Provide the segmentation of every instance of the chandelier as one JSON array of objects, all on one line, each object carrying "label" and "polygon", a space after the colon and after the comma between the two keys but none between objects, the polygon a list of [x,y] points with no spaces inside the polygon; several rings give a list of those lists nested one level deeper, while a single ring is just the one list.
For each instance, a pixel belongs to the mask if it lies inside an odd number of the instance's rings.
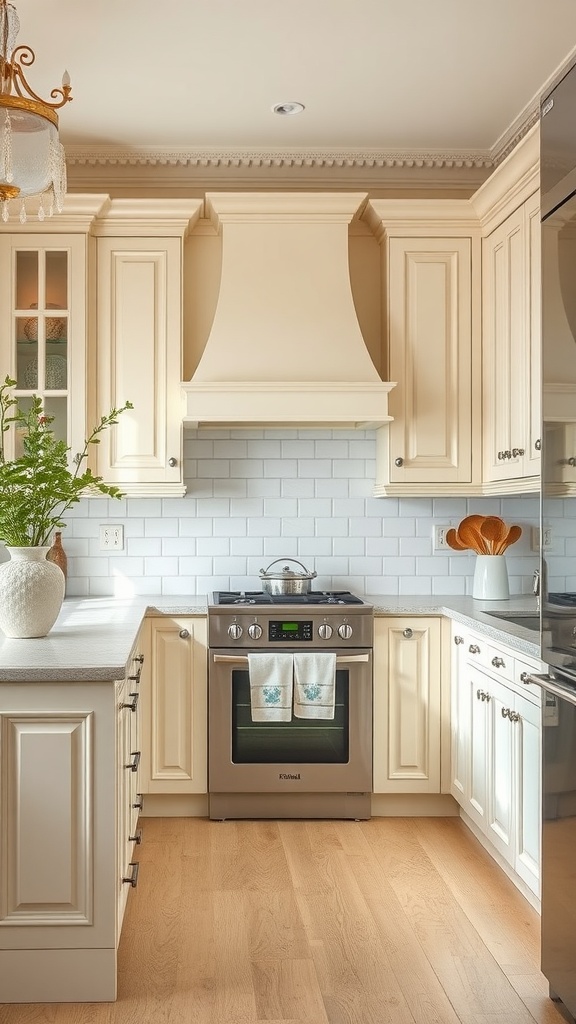
[{"label": "chandelier", "polygon": [[38,215],[40,221],[55,211],[61,212],[66,191],[66,170],[64,150],[59,140],[57,109],[72,99],[69,75],[64,72],[61,89],[56,88],[51,91],[52,102],[41,99],[28,84],[24,71],[35,62],[34,50],[25,45],[14,47],[20,25],[15,6],[7,0],[0,0],[0,204],[2,220],[8,221],[10,200],[20,200],[20,221],[26,221],[25,199],[40,196]]}]

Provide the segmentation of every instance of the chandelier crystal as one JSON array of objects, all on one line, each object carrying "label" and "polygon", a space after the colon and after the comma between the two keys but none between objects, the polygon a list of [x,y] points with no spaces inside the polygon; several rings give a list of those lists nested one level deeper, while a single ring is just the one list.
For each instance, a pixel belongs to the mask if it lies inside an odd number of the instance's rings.
[{"label": "chandelier crystal", "polygon": [[7,0],[0,0],[0,207],[2,220],[7,222],[9,214],[9,201],[20,200],[20,221],[26,221],[25,199],[40,196],[38,216],[41,221],[55,210],[61,212],[66,191],[66,167],[64,150],[59,140],[57,110],[72,99],[68,73],[64,72],[61,88],[54,88],[50,94],[53,102],[41,99],[30,87],[23,69],[30,67],[35,61],[34,51],[26,45],[14,46],[20,25],[15,6]]}]

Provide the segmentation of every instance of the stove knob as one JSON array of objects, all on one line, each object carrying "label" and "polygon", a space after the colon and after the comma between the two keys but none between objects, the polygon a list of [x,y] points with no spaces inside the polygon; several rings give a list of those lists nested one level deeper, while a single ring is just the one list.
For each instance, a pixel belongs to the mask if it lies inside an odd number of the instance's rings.
[{"label": "stove knob", "polygon": [[231,639],[236,640],[240,639],[242,635],[243,631],[241,626],[237,623],[232,623],[228,628],[228,635]]},{"label": "stove knob", "polygon": [[251,639],[256,640],[260,639],[262,635],[263,631],[261,626],[257,622],[249,625],[248,629],[248,633]]},{"label": "stove knob", "polygon": [[345,623],[338,627],[338,633],[341,639],[347,640],[351,638],[353,632],[352,628],[349,624]]},{"label": "stove knob", "polygon": [[321,623],[318,628],[318,634],[321,639],[326,640],[330,639],[333,633],[333,629],[331,625],[327,623]]}]

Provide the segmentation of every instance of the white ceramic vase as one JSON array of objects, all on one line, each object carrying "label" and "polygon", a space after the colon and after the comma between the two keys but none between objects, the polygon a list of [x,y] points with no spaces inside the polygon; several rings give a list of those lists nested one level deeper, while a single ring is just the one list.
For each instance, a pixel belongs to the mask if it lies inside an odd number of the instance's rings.
[{"label": "white ceramic vase", "polygon": [[478,554],[476,560],[472,595],[474,599],[487,600],[505,600],[509,598],[509,588],[507,566],[505,555]]},{"label": "white ceramic vase", "polygon": [[65,590],[65,577],[60,567],[53,562],[45,560],[49,546],[36,547],[7,547],[11,561],[0,564],[0,628],[9,638],[32,638],[45,636],[55,623],[61,608]]}]

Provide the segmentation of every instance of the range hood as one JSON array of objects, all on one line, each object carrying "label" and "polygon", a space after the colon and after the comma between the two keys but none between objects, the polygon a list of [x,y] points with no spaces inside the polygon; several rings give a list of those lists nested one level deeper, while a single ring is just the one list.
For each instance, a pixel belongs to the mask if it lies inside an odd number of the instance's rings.
[{"label": "range hood", "polygon": [[356,315],[350,282],[348,259],[348,227],[354,216],[362,209],[368,197],[362,193],[282,193],[211,193],[206,196],[206,212],[222,237],[222,267],[219,297],[212,327],[202,356],[191,381],[182,383],[186,403],[185,422],[191,425],[284,425],[350,427],[373,427],[388,422],[388,393],[394,385],[382,381],[368,353]]}]

